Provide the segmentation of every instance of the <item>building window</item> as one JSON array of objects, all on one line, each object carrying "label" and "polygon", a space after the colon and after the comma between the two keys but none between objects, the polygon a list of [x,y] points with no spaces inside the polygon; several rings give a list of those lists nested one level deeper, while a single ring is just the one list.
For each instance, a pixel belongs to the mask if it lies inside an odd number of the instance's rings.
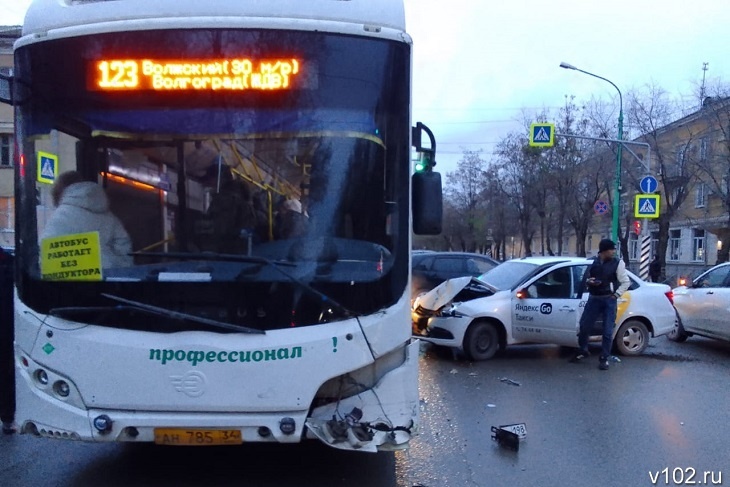
[{"label": "building window", "polygon": [[586,250],[587,253],[592,251],[592,235],[589,235],[587,239],[587,243]]},{"label": "building window", "polygon": [[658,254],[659,236],[659,232],[657,231],[652,231],[651,234],[651,255],[653,256],[657,256]]},{"label": "building window", "polygon": [[14,223],[13,219],[14,209],[14,199],[5,197],[6,198],[0,198],[0,231],[14,231]]},{"label": "building window", "polygon": [[695,188],[695,208],[703,208],[706,206],[708,189],[706,184],[702,182],[698,182]]},{"label": "building window", "polygon": [[676,147],[676,156],[677,172],[676,176],[680,176],[683,172],[684,165],[686,152],[687,148],[686,143]]},{"label": "building window", "polygon": [[704,261],[705,257],[705,245],[706,241],[705,232],[703,229],[693,229],[693,261]]},{"label": "building window", "polygon": [[700,139],[700,151],[699,158],[700,162],[704,162],[707,161],[709,152],[709,142],[708,137],[704,137]]},{"label": "building window", "polygon": [[6,134],[0,134],[0,166],[11,166],[13,156],[12,151],[13,143],[13,139],[12,135]]},{"label": "building window", "polygon": [[638,261],[640,256],[640,248],[638,236],[633,231],[629,235],[628,245],[629,253],[629,259],[633,261]]},{"label": "building window", "polygon": [[670,230],[668,252],[667,260],[672,261],[678,261],[680,257],[680,248],[681,234],[681,230]]}]

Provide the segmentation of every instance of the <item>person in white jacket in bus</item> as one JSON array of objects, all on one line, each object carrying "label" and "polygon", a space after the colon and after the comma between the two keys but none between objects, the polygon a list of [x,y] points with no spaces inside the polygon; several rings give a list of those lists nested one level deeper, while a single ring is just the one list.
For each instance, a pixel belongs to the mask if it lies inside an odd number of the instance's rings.
[{"label": "person in white jacket in bus", "polygon": [[110,211],[108,198],[103,188],[94,182],[84,180],[80,173],[72,170],[59,175],[52,189],[52,198],[56,209],[48,221],[40,239],[97,231],[99,232],[99,237],[102,268],[126,267],[132,265],[133,260],[130,254],[132,248],[131,239],[120,220]]}]

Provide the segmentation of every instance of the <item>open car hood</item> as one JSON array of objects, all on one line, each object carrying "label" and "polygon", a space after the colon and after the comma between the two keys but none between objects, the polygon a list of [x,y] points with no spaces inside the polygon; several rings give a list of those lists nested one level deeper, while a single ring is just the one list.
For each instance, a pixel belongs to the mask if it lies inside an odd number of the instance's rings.
[{"label": "open car hood", "polygon": [[467,301],[487,296],[494,294],[494,290],[482,281],[472,276],[465,276],[445,281],[427,293],[419,297],[415,306],[425,310],[436,311],[453,301],[460,302]]}]

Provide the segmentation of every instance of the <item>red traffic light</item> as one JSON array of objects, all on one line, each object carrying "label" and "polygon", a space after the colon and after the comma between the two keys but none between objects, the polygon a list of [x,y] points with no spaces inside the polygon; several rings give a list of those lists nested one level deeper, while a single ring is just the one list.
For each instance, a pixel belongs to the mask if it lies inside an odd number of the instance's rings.
[{"label": "red traffic light", "polygon": [[637,220],[635,220],[633,230],[636,235],[640,235],[641,231],[641,222]]}]

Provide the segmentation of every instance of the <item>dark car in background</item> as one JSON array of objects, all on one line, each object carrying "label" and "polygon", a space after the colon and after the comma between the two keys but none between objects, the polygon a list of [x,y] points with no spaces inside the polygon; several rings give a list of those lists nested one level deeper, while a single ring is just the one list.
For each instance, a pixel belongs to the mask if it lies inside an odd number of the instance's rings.
[{"label": "dark car in background", "polygon": [[478,276],[497,266],[500,262],[483,254],[463,252],[441,252],[414,250],[412,257],[412,288],[411,303],[418,296],[427,292],[449,279],[466,276]]}]

